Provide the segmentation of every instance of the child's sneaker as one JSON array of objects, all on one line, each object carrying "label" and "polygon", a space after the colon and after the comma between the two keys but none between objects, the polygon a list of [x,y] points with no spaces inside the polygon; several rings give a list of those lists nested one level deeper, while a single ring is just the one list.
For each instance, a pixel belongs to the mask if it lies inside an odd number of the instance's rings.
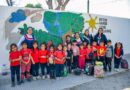
[{"label": "child's sneaker", "polygon": [[56,77],[56,80],[60,80],[60,78],[58,77]]},{"label": "child's sneaker", "polygon": [[42,77],[39,76],[37,76],[36,79],[38,80]]},{"label": "child's sneaker", "polygon": [[28,78],[27,81],[30,82],[31,82],[31,78]]},{"label": "child's sneaker", "polygon": [[47,75],[47,78],[50,79],[50,75]]},{"label": "child's sneaker", "polygon": [[37,80],[36,77],[33,77],[33,80]]},{"label": "child's sneaker", "polygon": [[15,83],[13,83],[12,82],[11,87],[15,87]]},{"label": "child's sneaker", "polygon": [[22,83],[19,81],[18,80],[17,85],[20,85]]},{"label": "child's sneaker", "polygon": [[120,72],[119,68],[118,70],[117,68],[117,72]]},{"label": "child's sneaker", "polygon": [[45,76],[42,76],[42,79],[45,79]]},{"label": "child's sneaker", "polygon": [[114,70],[115,71],[117,71],[116,67]]},{"label": "child's sneaker", "polygon": [[75,70],[71,70],[72,74],[74,71]]},{"label": "child's sneaker", "polygon": [[21,84],[24,83],[24,80],[21,80]]}]

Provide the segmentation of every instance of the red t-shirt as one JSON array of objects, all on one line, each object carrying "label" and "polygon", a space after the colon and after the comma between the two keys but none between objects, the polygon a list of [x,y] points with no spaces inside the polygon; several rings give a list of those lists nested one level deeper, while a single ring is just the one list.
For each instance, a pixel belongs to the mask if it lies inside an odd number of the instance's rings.
[{"label": "red t-shirt", "polygon": [[[10,61],[14,59],[18,59],[21,55],[19,51],[15,51],[17,52],[10,52],[9,55]],[[10,62],[10,66],[16,66],[20,65],[20,61],[16,61],[14,62]]]},{"label": "red t-shirt", "polygon": [[105,56],[106,51],[106,47],[104,46],[98,46],[98,56]]},{"label": "red t-shirt", "polygon": [[97,57],[97,52],[98,46],[96,45],[94,46],[93,44],[92,49],[94,57]]},{"label": "red t-shirt", "polygon": [[49,50],[48,55],[48,57],[52,57],[53,59],[54,55],[54,52],[50,52]]},{"label": "red t-shirt", "polygon": [[[47,58],[48,52],[47,50],[39,50],[39,59],[40,63],[44,63],[43,64],[48,62]],[[43,56],[43,57],[42,58],[42,56]]]},{"label": "red t-shirt", "polygon": [[84,58],[85,60],[86,53],[87,55],[86,49],[80,49],[79,52],[79,58]]},{"label": "red t-shirt", "polygon": [[[55,60],[55,64],[64,64],[64,60],[62,60],[65,57],[65,53],[63,51],[58,50],[54,52],[54,56],[55,56],[55,58],[58,58]],[[57,60],[58,59],[58,60]]]},{"label": "red t-shirt", "polygon": [[23,49],[19,52],[21,52],[22,59],[24,62],[28,62],[29,60],[29,55],[31,55],[31,50],[30,49],[26,49],[26,50]]},{"label": "red t-shirt", "polygon": [[122,49],[118,48],[116,50],[116,56],[120,57],[120,50]]},{"label": "red t-shirt", "polygon": [[33,49],[31,55],[35,63],[39,63],[39,50],[38,49],[34,49],[34,51]]},{"label": "red t-shirt", "polygon": [[87,48],[86,51],[86,59],[90,59],[92,58],[89,58],[89,54],[92,53],[92,48]]}]

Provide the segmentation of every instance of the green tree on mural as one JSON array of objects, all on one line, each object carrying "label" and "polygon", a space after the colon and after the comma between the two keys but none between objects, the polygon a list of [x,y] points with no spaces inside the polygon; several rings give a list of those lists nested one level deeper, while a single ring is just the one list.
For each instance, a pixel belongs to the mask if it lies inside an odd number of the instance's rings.
[{"label": "green tree on mural", "polygon": [[46,11],[44,14],[44,19],[43,21],[44,25],[50,34],[51,33],[52,35],[61,36],[62,36],[68,33],[68,32],[72,32],[73,33],[82,31],[84,27],[84,19],[81,14],[77,14],[68,12],[56,12]]}]

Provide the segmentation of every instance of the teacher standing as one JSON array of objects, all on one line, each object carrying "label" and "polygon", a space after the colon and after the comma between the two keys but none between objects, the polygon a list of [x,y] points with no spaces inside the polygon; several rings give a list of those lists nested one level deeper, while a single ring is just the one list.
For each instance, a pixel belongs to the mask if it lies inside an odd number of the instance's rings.
[{"label": "teacher standing", "polygon": [[99,28],[98,31],[98,33],[94,36],[94,40],[97,42],[98,46],[102,40],[106,45],[107,43],[107,38],[105,34],[103,32],[103,28]]},{"label": "teacher standing", "polygon": [[33,42],[36,40],[33,34],[33,28],[32,27],[28,27],[27,34],[26,34],[20,38],[19,42],[18,42],[17,46],[20,47],[22,42],[26,42],[27,43],[27,47],[30,49],[34,48],[33,47]]}]

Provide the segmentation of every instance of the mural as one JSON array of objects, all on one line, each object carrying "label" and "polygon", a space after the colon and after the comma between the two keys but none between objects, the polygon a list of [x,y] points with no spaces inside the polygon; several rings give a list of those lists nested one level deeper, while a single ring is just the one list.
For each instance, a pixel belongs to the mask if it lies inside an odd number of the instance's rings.
[{"label": "mural", "polygon": [[[18,37],[26,34],[27,33],[27,29],[31,24],[30,25],[26,23],[26,19],[28,18],[30,19],[30,23],[34,23],[39,22],[46,28],[39,27],[39,29],[32,26],[34,30],[33,29],[33,34],[34,34],[39,43],[39,44],[43,42],[49,42],[47,41],[52,40],[54,43],[56,45],[60,43],[62,43],[63,38],[65,38],[66,34],[68,34],[72,35],[72,33],[78,32],[82,32],[82,31],[84,27],[84,16],[83,18],[82,14],[78,14],[69,12],[60,12],[46,11],[38,12],[40,11],[30,14],[32,12],[28,10],[19,9],[15,12],[12,12],[9,19],[9,23],[10,25],[16,23],[21,23],[25,21],[25,23],[24,23],[18,27],[19,31],[14,33],[10,33],[10,35],[14,34],[16,33],[17,35],[12,35],[16,37]],[[16,43],[19,41],[17,39],[15,42],[15,38],[11,37],[14,40],[10,40],[8,41],[12,41]],[[9,42],[7,46],[8,49],[9,45],[13,42]],[[40,22],[41,20],[42,22],[42,23]],[[20,36],[17,36],[18,34]],[[7,33],[9,33],[8,31]]]}]

